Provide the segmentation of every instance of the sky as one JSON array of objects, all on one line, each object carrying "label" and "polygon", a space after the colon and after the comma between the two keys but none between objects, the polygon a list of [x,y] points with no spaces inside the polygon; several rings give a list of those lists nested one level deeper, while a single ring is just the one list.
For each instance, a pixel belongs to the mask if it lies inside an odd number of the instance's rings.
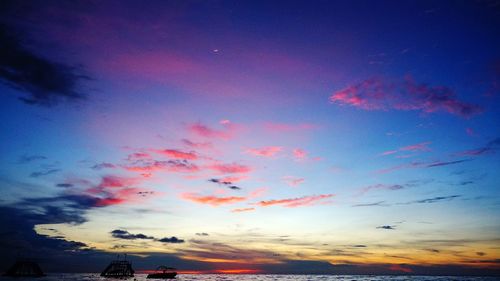
[{"label": "sky", "polygon": [[206,1],[2,1],[0,5],[0,192],[0,262],[5,268],[21,256],[37,259],[45,271],[100,272],[117,255],[126,253],[137,271],[153,269],[162,264],[193,273],[444,274],[500,275],[500,164],[499,160],[500,138],[500,2],[491,1]]}]

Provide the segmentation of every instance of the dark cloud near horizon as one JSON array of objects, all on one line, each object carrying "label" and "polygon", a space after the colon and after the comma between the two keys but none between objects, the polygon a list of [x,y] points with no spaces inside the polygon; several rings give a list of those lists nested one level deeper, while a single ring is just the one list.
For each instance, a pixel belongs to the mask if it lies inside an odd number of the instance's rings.
[{"label": "dark cloud near horizon", "polygon": [[384,225],[376,227],[378,229],[391,230],[395,230],[396,228],[396,226],[387,225]]},{"label": "dark cloud near horizon", "polygon": [[169,237],[165,237],[157,240],[157,241],[165,243],[182,243],[186,242],[182,239],[180,239],[174,236],[170,237],[169,239]]},{"label": "dark cloud near horizon", "polygon": [[78,73],[79,69],[74,67],[53,61],[33,52],[26,44],[26,40],[20,39],[20,33],[13,27],[0,23],[0,58],[0,82],[25,93],[20,99],[26,104],[44,106],[54,106],[62,100],[68,101],[72,101],[84,99],[85,95],[78,90],[82,80],[89,80],[87,76]]},{"label": "dark cloud near horizon", "polygon": [[209,236],[209,234],[204,232],[200,232],[202,233],[197,233],[194,235],[201,236]]},{"label": "dark cloud near horizon", "polygon": [[141,233],[137,234],[133,234],[125,230],[115,229],[117,230],[113,230],[109,233],[111,233],[112,237],[122,239],[131,240],[140,239],[144,239],[153,240],[154,238],[155,237],[145,235]]},{"label": "dark cloud near horizon", "polygon": [[69,183],[60,183],[56,184],[56,187],[61,187],[66,188],[73,187],[73,184]]},{"label": "dark cloud near horizon", "polygon": [[139,239],[146,240],[151,240],[160,242],[165,243],[184,243],[185,241],[174,236],[171,237],[157,238],[140,233],[138,234],[133,234],[128,231],[120,229],[115,229],[110,232],[112,236],[112,237],[120,239],[129,240],[135,240]]}]

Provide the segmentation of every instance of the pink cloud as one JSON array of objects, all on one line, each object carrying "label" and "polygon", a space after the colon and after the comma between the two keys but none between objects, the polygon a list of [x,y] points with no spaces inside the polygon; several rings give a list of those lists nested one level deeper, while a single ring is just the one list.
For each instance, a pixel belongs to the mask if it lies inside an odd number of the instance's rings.
[{"label": "pink cloud", "polygon": [[103,176],[99,185],[97,186],[100,188],[107,188],[109,187],[114,188],[125,187],[134,185],[138,183],[138,179],[136,178],[128,178],[116,176],[112,176],[108,175],[109,176]]},{"label": "pink cloud", "polygon": [[408,111],[413,110],[429,113],[440,112],[445,112],[463,117],[469,117],[483,112],[482,108],[476,105],[461,101],[457,98],[455,93],[449,88],[442,86],[429,86],[425,84],[418,84],[409,76],[402,81],[391,81],[375,78],[369,79],[335,92],[330,97],[330,101],[335,104],[352,106],[367,110],[387,110],[391,109]]},{"label": "pink cloud", "polygon": [[215,164],[209,165],[207,168],[215,171],[221,174],[237,174],[242,173],[240,174],[248,173],[252,171],[252,168],[248,166],[235,163],[225,164],[221,164],[217,163]]},{"label": "pink cloud", "polygon": [[289,176],[284,176],[283,179],[287,185],[292,186],[290,187],[295,187],[303,183],[304,183],[305,179],[304,178],[300,178]]},{"label": "pink cloud", "polygon": [[424,143],[420,143],[403,147],[399,148],[399,150],[406,151],[428,151],[432,150],[427,146],[432,142],[422,142]]},{"label": "pink cloud", "polygon": [[198,159],[198,157],[195,152],[184,152],[179,150],[173,149],[165,149],[161,150],[152,150],[158,154],[160,154],[166,156],[170,158],[179,159],[190,160],[194,160]]},{"label": "pink cloud", "polygon": [[192,201],[197,203],[204,204],[208,204],[213,206],[217,206],[225,204],[232,204],[244,201],[248,198],[244,197],[239,197],[235,196],[225,197],[219,197],[211,195],[207,196],[200,195],[195,193],[184,193],[180,196],[184,199]]},{"label": "pink cloud", "polygon": [[136,203],[141,202],[144,198],[152,196],[156,196],[155,192],[150,190],[139,188],[123,188],[119,189],[105,192],[104,191],[105,197],[101,198],[97,198],[95,205],[97,207],[103,207],[108,206],[135,202]]},{"label": "pink cloud", "polygon": [[174,172],[191,173],[200,171],[200,168],[195,164],[191,163],[186,160],[182,160],[176,159],[177,160],[159,161],[142,161],[133,165],[123,166],[123,168],[129,171],[145,173],[149,173],[157,171]]},{"label": "pink cloud", "polygon": [[261,201],[255,204],[260,206],[265,207],[273,205],[281,205],[290,208],[306,206],[311,206],[324,203],[329,203],[323,200],[335,196],[334,194],[322,194],[324,195],[304,196],[299,198],[281,199],[275,200]]},{"label": "pink cloud", "polygon": [[237,213],[240,212],[244,212],[253,211],[256,209],[254,208],[239,208],[231,210],[231,212]]},{"label": "pink cloud", "polygon": [[138,152],[130,154],[129,154],[127,158],[128,161],[135,161],[144,159],[148,159],[151,158],[151,155],[145,152]]},{"label": "pink cloud", "polygon": [[197,136],[212,139],[220,139],[227,140],[233,138],[236,133],[241,127],[241,126],[233,123],[226,119],[227,122],[220,123],[224,129],[214,129],[207,126],[199,122],[188,125],[188,131],[192,133]]},{"label": "pink cloud", "polygon": [[495,151],[490,147],[483,147],[477,149],[467,150],[456,153],[456,155],[463,156],[477,156],[492,153]]},{"label": "pink cloud", "polygon": [[394,154],[398,152],[398,150],[388,150],[390,151],[386,151],[380,154],[382,156],[384,156]]},{"label": "pink cloud", "polygon": [[307,157],[308,153],[304,150],[299,148],[294,148],[292,152],[295,159],[298,160],[303,160]]},{"label": "pink cloud", "polygon": [[256,148],[249,148],[245,150],[246,153],[251,154],[255,156],[266,157],[271,158],[269,157],[273,157],[283,149],[281,146],[266,146],[268,147]]}]

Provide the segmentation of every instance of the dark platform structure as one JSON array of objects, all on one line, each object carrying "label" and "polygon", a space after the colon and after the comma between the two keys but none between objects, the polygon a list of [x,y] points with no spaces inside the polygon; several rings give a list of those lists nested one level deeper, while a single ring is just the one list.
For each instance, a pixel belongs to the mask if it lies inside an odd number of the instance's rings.
[{"label": "dark platform structure", "polygon": [[132,264],[129,261],[125,260],[114,260],[107,266],[101,274],[102,277],[120,278],[125,277],[133,277],[135,272],[132,268]]},{"label": "dark platform structure", "polygon": [[4,276],[13,277],[41,277],[45,276],[45,275],[38,264],[36,262],[28,260],[18,260],[13,266],[9,268],[7,272],[3,274]]},{"label": "dark platform structure", "polygon": [[177,273],[177,272],[174,271],[177,269],[173,268],[164,266],[159,266],[156,270],[156,272],[147,275],[147,279],[173,279],[176,277]]}]

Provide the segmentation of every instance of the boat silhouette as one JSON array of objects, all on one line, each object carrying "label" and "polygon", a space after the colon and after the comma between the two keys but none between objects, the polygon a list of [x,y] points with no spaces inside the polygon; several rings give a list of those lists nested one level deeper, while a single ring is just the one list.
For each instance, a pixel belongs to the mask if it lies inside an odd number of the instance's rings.
[{"label": "boat silhouette", "polygon": [[159,266],[154,273],[152,273],[148,274],[146,278],[149,279],[173,279],[176,277],[177,273],[175,268],[163,266]]},{"label": "boat silhouette", "polygon": [[3,275],[3,276],[14,277],[41,277],[45,276],[39,265],[35,262],[30,260],[17,260],[14,265],[9,268]]},{"label": "boat silhouette", "polygon": [[135,272],[132,268],[132,263],[126,260],[126,254],[124,260],[120,260],[118,255],[118,259],[111,262],[102,272],[100,276],[105,277],[117,278],[128,277],[133,277]]}]

